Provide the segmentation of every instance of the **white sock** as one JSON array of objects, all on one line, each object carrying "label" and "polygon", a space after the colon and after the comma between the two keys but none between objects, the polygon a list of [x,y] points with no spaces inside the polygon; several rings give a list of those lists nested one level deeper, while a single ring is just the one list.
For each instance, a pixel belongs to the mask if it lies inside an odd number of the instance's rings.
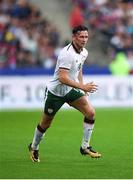
[{"label": "white sock", "polygon": [[84,129],[82,143],[81,147],[84,149],[85,149],[90,146],[90,141],[92,133],[94,126],[94,124],[89,124],[85,122],[84,123]]},{"label": "white sock", "polygon": [[32,150],[38,150],[39,148],[39,144],[40,142],[43,138],[45,134],[45,133],[40,132],[37,127],[36,127],[33,139],[31,147],[34,149]]}]

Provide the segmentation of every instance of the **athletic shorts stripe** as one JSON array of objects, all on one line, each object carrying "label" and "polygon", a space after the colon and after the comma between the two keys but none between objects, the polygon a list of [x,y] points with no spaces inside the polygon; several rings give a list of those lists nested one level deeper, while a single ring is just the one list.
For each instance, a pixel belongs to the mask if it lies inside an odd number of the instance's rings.
[{"label": "athletic shorts stripe", "polygon": [[44,105],[45,107],[46,100],[48,96],[48,88],[46,86],[44,94]]}]

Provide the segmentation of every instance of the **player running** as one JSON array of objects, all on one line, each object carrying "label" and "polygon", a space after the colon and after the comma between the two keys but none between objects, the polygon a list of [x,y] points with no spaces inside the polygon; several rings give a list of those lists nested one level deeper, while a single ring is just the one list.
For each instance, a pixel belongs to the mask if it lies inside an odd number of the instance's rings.
[{"label": "player running", "polygon": [[78,26],[73,29],[72,42],[62,49],[58,57],[56,66],[54,76],[48,85],[45,91],[45,98],[44,113],[42,119],[36,128],[32,142],[29,146],[30,156],[33,162],[40,162],[39,155],[39,145],[45,134],[47,129],[49,128],[56,113],[61,108],[64,103],[68,103],[71,106],[78,110],[84,115],[84,120],[83,122],[84,126],[83,133],[83,137],[80,149],[80,153],[83,155],[88,155],[94,158],[98,158],[101,157],[101,154],[93,150],[90,145],[90,141],[92,133],[94,127],[95,117],[95,110],[89,101],[86,95],[88,93],[92,93],[96,91],[98,87],[94,82],[86,83],[83,82],[82,67],[88,55],[88,51],[84,48],[87,42],[89,37],[88,28],[84,26]]}]

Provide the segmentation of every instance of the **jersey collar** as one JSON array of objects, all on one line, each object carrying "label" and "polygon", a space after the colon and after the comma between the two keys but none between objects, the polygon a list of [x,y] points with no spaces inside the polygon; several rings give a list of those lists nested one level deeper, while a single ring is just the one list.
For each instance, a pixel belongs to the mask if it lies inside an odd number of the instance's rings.
[{"label": "jersey collar", "polygon": [[82,53],[80,52],[84,50],[82,49],[78,50],[75,46],[73,42],[71,43],[75,51],[79,54]]}]

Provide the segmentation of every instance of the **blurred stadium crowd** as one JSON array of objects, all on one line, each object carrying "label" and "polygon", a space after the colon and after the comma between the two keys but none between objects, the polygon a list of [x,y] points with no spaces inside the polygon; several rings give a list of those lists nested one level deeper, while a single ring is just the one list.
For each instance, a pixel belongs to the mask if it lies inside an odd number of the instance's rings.
[{"label": "blurred stadium crowd", "polygon": [[[54,67],[58,53],[60,49],[60,33],[58,27],[54,26],[46,17],[42,16],[40,9],[26,0],[0,0],[0,69],[7,67],[11,68],[22,67],[41,67],[48,68]],[[111,63],[120,58],[124,60],[124,67],[128,67],[127,68],[128,73],[133,73],[133,0],[78,0],[71,0],[73,7],[70,13],[70,27],[72,28],[77,25],[82,24],[86,24],[90,29],[93,34],[93,36],[97,36],[97,32],[100,32],[102,37],[106,39],[106,48],[104,52],[112,59],[112,62],[109,62],[110,68],[113,66]]]},{"label": "blurred stadium crowd", "polygon": [[57,28],[50,23],[46,18],[42,16],[40,11],[37,7],[30,3],[26,0],[0,0],[0,68],[8,67],[13,68],[20,67],[24,67],[45,66],[49,68],[55,64],[56,54],[56,49],[59,44],[60,35]]},{"label": "blurred stadium crowd", "polygon": [[72,0],[73,6],[72,12],[71,13],[70,22],[71,28],[79,24],[87,24],[95,36],[99,31],[100,33],[101,37],[106,39],[106,45],[103,45],[106,47],[105,52],[112,60],[116,60],[119,54],[120,53],[127,62],[128,70],[129,68],[129,73],[132,73],[133,67],[133,0],[101,0]]}]

